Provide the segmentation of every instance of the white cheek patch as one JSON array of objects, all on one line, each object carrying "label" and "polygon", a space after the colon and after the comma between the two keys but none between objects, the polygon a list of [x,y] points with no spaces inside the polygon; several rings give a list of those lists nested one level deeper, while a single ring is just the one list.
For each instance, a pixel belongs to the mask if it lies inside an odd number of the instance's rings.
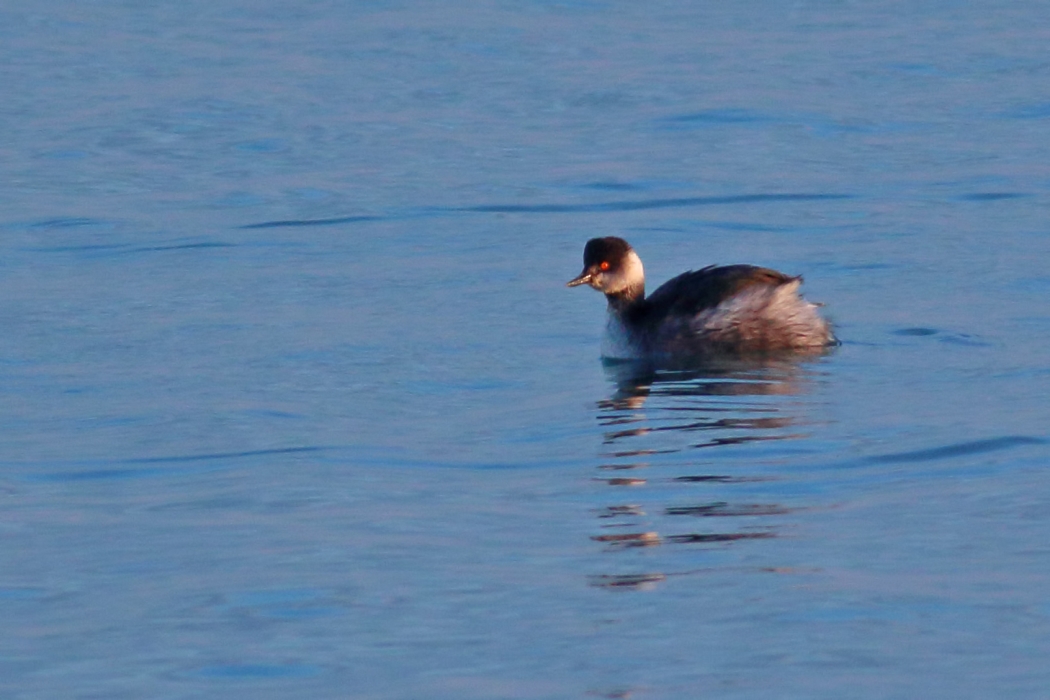
[{"label": "white cheek patch", "polygon": [[632,288],[644,288],[644,269],[638,256],[633,250],[628,252],[622,262],[621,268],[613,273],[599,273],[600,279],[600,286],[595,286],[608,294],[617,294]]}]

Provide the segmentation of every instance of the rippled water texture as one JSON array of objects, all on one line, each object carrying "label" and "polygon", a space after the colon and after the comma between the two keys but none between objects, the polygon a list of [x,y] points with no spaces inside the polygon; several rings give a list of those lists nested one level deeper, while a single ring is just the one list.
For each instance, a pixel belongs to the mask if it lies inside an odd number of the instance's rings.
[{"label": "rippled water texture", "polygon": [[[409,3],[73,2],[57,0],[0,7],[0,696],[19,698],[1036,698],[1050,688],[1050,436],[1049,432],[1050,76],[1046,7],[1037,3]],[[592,235],[624,236],[643,257],[652,288],[685,269],[743,261],[804,275],[806,298],[823,303],[844,344],[826,357],[723,362],[669,371],[599,361],[604,301],[589,289],[565,289]]]}]

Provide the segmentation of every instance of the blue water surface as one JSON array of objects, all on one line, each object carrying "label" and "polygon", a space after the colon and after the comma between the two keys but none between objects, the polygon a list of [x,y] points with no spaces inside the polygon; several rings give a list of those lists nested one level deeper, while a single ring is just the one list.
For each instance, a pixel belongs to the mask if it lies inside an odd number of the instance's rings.
[{"label": "blue water surface", "polygon": [[[1050,688],[1050,357],[1050,64],[1046,57],[1047,8],[1038,3],[312,2],[47,2],[0,7],[0,696],[12,698],[1036,698]],[[828,356],[654,373],[599,362],[603,299],[563,283],[578,273],[584,241],[595,235],[623,235],[639,250],[652,285],[703,264],[749,262],[804,275],[807,298],[824,303],[844,344]]]}]

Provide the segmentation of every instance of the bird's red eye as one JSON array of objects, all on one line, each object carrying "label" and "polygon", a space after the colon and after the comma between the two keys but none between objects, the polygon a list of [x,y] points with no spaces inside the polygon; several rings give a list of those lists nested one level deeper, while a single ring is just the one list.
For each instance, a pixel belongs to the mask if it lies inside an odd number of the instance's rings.
[{"label": "bird's red eye", "polygon": [[600,265],[600,269],[604,271],[608,270],[610,266],[608,262],[607,261],[603,261]]}]

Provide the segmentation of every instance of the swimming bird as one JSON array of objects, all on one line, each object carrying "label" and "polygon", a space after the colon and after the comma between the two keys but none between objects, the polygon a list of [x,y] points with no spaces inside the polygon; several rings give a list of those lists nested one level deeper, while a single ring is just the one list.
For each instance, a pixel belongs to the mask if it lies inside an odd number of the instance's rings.
[{"label": "swimming bird", "polygon": [[605,358],[658,360],[690,357],[791,352],[814,354],[838,343],[827,320],[821,316],[816,305],[801,298],[798,290],[803,278],[752,265],[709,266],[674,277],[646,297],[644,269],[640,258],[628,242],[618,237],[591,238],[585,246],[583,271],[566,285],[570,287],[587,284],[606,295],[609,317],[602,353]]}]

